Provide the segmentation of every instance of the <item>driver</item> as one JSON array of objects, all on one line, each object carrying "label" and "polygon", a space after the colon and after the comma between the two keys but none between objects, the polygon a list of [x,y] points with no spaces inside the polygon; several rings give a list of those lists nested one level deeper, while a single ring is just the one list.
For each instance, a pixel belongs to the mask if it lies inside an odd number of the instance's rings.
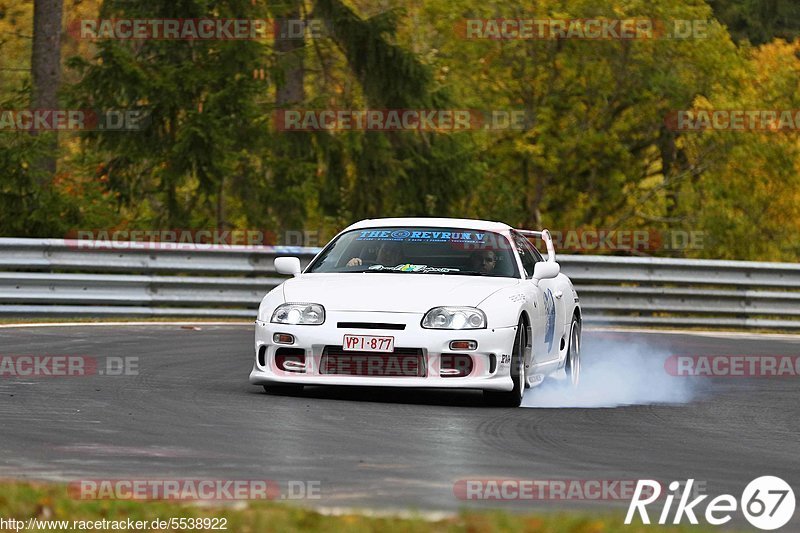
[{"label": "driver", "polygon": [[[401,241],[386,241],[381,244],[377,253],[376,264],[380,264],[385,266],[396,265],[400,263],[403,256],[403,247]],[[363,264],[363,260],[359,257],[354,257],[349,260],[346,265],[349,266],[357,266]]]},{"label": "driver", "polygon": [[482,251],[476,251],[471,254],[469,260],[469,265],[470,269],[476,272],[487,274],[491,273],[496,266],[497,258],[494,251],[490,250],[484,250]]}]

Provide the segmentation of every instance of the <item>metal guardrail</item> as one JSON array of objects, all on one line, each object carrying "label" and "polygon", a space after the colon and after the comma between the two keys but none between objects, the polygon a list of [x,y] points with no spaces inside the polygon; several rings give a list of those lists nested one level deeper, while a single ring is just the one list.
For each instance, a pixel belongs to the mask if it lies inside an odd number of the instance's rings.
[{"label": "metal guardrail", "polygon": [[[252,318],[263,295],[282,281],[274,272],[273,259],[282,255],[297,255],[305,266],[317,252],[318,248],[229,246],[203,249],[200,245],[161,244],[157,249],[150,243],[102,243],[83,241],[0,238],[0,315],[77,317],[106,316],[177,316]],[[557,258],[580,292],[585,322],[595,324],[800,329],[800,265],[781,263],[562,255]]]}]

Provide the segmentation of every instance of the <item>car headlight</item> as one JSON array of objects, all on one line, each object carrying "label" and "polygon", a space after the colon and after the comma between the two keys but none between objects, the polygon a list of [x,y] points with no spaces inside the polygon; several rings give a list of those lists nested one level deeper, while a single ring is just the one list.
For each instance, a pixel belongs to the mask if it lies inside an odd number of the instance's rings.
[{"label": "car headlight", "polygon": [[484,312],[479,309],[471,307],[437,307],[428,311],[425,315],[421,324],[423,328],[434,329],[451,329],[455,330],[472,329],[485,329],[487,320]]},{"label": "car headlight", "polygon": [[274,312],[271,319],[271,323],[310,325],[316,325],[323,324],[325,319],[325,311],[322,305],[310,303],[286,303],[277,307]]}]

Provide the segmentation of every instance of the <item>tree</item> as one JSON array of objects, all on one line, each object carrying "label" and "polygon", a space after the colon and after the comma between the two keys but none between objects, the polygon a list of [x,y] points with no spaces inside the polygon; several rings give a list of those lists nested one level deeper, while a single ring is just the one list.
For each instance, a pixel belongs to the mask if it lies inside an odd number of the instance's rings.
[{"label": "tree", "polygon": [[433,29],[413,27],[414,35],[436,35],[428,44],[437,65],[448,66],[446,80],[466,107],[482,109],[520,109],[528,119],[523,129],[483,133],[478,136],[485,173],[467,209],[480,216],[501,218],[518,225],[561,228],[658,229],[691,224],[679,206],[681,180],[692,174],[676,143],[676,135],[663,124],[670,111],[690,106],[696,95],[706,93],[717,83],[725,83],[737,61],[737,51],[719,24],[709,21],[707,38],[696,39],[583,40],[579,39],[471,40],[454,38],[455,28],[466,19],[527,18],[553,19],[630,18],[709,20],[711,13],[707,5],[663,0],[625,2],[576,0],[568,3],[552,0],[538,1],[535,13],[524,3],[463,0],[446,6],[431,1],[415,20],[430,21]]},{"label": "tree", "polygon": [[[800,255],[800,144],[795,131],[718,131],[692,132],[682,135],[680,141],[691,165],[702,169],[692,186],[683,188],[686,203],[685,210],[693,214],[696,225],[706,231],[707,243],[700,255],[711,258],[797,261]],[[742,66],[740,83],[719,84],[707,97],[698,97],[693,106],[698,109],[791,110],[800,109],[800,42],[789,44],[782,41],[776,41],[748,52],[747,62]]]},{"label": "tree", "polygon": [[790,42],[800,35],[800,4],[795,0],[707,0],[714,11],[716,18],[726,25],[731,34],[739,41],[747,40],[754,45],[764,44],[776,38],[781,38]]},{"label": "tree", "polygon": [[[31,61],[32,83],[32,96],[31,107],[35,109],[58,110],[58,95],[61,73],[61,39],[63,0],[34,0],[33,41]],[[40,185],[46,188],[55,173],[57,156],[58,142],[56,133],[49,133],[47,143],[48,149],[36,164],[43,172]]]},{"label": "tree", "polygon": [[[146,41],[141,43],[99,41],[97,57],[90,61],[76,57],[71,63],[83,76],[72,92],[77,105],[104,109],[144,105],[151,111],[151,125],[139,134],[111,135],[99,132],[85,134],[88,145],[107,154],[101,172],[122,203],[164,215],[150,221],[171,226],[204,223],[215,205],[218,226],[222,221],[222,199],[245,215],[236,223],[301,228],[313,217],[341,221],[384,213],[429,214],[447,212],[465,189],[463,185],[468,176],[465,139],[417,132],[276,132],[265,127],[269,109],[289,106],[423,108],[451,105],[435,85],[429,68],[393,40],[397,17],[393,13],[365,20],[340,0],[319,0],[311,3],[311,12],[302,2],[269,2],[263,7],[248,1],[227,0],[211,7],[201,0],[148,0],[134,5],[123,0],[107,0],[103,6],[104,17],[180,18],[209,16],[242,18],[267,15],[279,20],[312,16],[328,22],[328,36],[308,47],[304,38],[278,36],[271,46],[255,41],[225,42]],[[266,63],[275,87],[269,91],[246,75]],[[338,94],[336,88],[348,83],[358,86],[352,93]]]},{"label": "tree", "polygon": [[[97,150],[104,156],[97,177],[106,181],[121,205],[135,208],[133,216],[148,224],[173,228],[196,226],[225,226],[221,201],[225,193],[226,177],[253,171],[248,152],[262,143],[266,119],[258,107],[256,96],[260,87],[252,76],[253,70],[261,64],[262,44],[251,40],[163,40],[127,41],[99,40],[97,55],[90,61],[77,57],[70,59],[70,66],[80,72],[82,78],[70,91],[72,101],[79,107],[104,110],[141,108],[150,119],[140,131],[114,132],[89,132],[83,135],[88,148]],[[260,14],[249,0],[229,0],[210,5],[202,0],[149,0],[133,3],[122,0],[110,0],[103,3],[102,17],[139,18],[258,18]],[[242,190],[237,193],[246,196],[250,191]]]}]

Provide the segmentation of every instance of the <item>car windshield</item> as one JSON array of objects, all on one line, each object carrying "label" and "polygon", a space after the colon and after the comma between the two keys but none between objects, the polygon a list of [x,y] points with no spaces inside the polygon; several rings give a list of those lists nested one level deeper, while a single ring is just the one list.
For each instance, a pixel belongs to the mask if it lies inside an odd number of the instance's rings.
[{"label": "car windshield", "polygon": [[410,227],[377,227],[346,232],[330,243],[306,271],[310,273],[346,273],[350,272],[464,275],[502,277],[520,277],[510,241],[501,234],[487,231],[452,228]]}]

